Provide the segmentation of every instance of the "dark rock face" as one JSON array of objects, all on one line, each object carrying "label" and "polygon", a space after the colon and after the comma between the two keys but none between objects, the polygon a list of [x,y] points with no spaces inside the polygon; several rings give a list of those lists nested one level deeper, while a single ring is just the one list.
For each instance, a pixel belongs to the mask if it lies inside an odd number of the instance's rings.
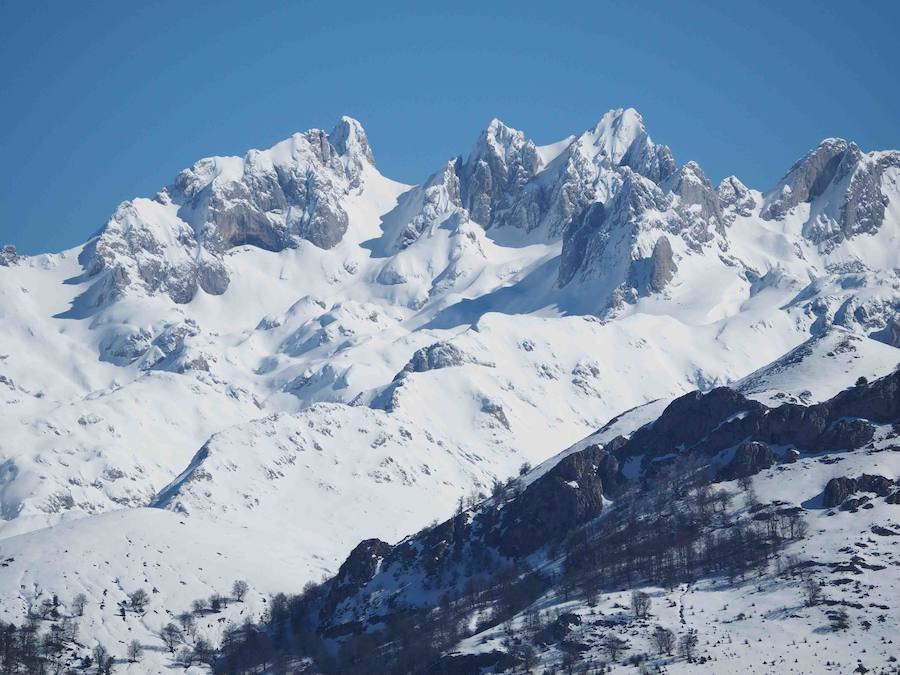
[{"label": "dark rock face", "polygon": [[769,468],[775,464],[775,456],[771,449],[763,443],[757,442],[748,442],[739,446],[732,461],[725,467],[720,474],[722,480],[731,480],[754,475],[765,469]]},{"label": "dark rock face", "polygon": [[795,463],[800,457],[800,452],[792,448],[787,450],[781,460],[785,463]]},{"label": "dark rock face", "polygon": [[727,388],[718,388],[705,393],[693,392],[673,401],[656,421],[638,430],[615,454],[621,461],[634,456],[644,455],[644,466],[650,466],[653,458],[690,451],[713,455],[726,448],[749,441],[788,446],[810,451],[854,449],[863,446],[872,439],[875,429],[873,423],[881,424],[895,422],[900,418],[900,369],[892,374],[868,384],[848,389],[826,402],[810,406],[786,403],[776,408],[769,408]]},{"label": "dark rock face", "polygon": [[523,556],[531,553],[579,525],[599,515],[602,510],[604,492],[602,474],[606,473],[610,480],[618,471],[618,466],[602,447],[595,445],[565,458],[549,471],[533,483],[504,509],[501,524],[489,533],[488,542],[506,556]]},{"label": "dark rock face", "polygon": [[473,673],[492,672],[508,672],[520,664],[506,651],[492,651],[477,654],[447,654],[441,657],[438,662],[429,666],[428,671],[437,675],[469,675]]},{"label": "dark rock face", "polygon": [[888,423],[900,421],[900,368],[892,374],[874,381],[862,387],[855,387],[840,393],[832,399],[830,403],[833,413],[837,417],[858,417],[870,420],[877,423]]},{"label": "dark rock face", "polygon": [[824,503],[826,507],[832,508],[841,505],[855,490],[855,480],[844,477],[829,479],[824,491]]},{"label": "dark rock face", "polygon": [[859,419],[840,419],[835,422],[821,435],[816,444],[818,450],[827,451],[846,449],[855,449],[863,446],[874,438],[875,426],[865,420]]},{"label": "dark rock face", "polygon": [[[631,438],[616,454],[621,459],[630,456],[644,453],[667,454],[680,446],[691,445],[706,437],[721,425],[722,420],[747,411],[763,411],[765,406],[749,399],[729,388],[719,387],[704,393],[698,391],[687,394],[673,401],[656,421],[636,431]],[[738,442],[741,438],[735,438],[734,442],[722,445],[717,449],[722,449]]]},{"label": "dark rock face", "polygon": [[361,542],[354,548],[341,566],[329,587],[329,592],[325,602],[325,606],[330,612],[344,599],[352,596],[374,578],[384,561],[391,553],[393,547],[386,542],[376,539],[369,539]]},{"label": "dark rock face", "polygon": [[539,633],[535,637],[536,643],[547,645],[558,643],[564,640],[573,629],[583,624],[582,618],[578,615],[573,613],[563,613],[554,622],[547,626]]},{"label": "dark rock face", "polygon": [[857,478],[839,477],[828,480],[823,494],[825,506],[831,508],[839,506],[845,502],[850,496],[858,492],[868,492],[884,498],[889,495],[891,489],[895,484],[894,480],[878,475],[865,474]]},{"label": "dark rock face", "polygon": [[339,569],[336,579],[339,585],[360,585],[368,582],[373,578],[381,562],[390,551],[392,547],[387,543],[377,539],[369,539],[361,542],[353,550]]}]

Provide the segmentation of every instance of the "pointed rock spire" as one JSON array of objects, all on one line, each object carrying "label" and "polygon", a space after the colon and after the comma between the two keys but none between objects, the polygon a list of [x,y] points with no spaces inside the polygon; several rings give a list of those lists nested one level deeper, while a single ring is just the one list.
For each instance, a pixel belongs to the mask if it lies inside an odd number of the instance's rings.
[{"label": "pointed rock spire", "polygon": [[375,163],[374,156],[370,147],[365,130],[360,122],[350,116],[342,116],[328,136],[329,141],[340,155],[346,156],[364,157],[371,165]]}]

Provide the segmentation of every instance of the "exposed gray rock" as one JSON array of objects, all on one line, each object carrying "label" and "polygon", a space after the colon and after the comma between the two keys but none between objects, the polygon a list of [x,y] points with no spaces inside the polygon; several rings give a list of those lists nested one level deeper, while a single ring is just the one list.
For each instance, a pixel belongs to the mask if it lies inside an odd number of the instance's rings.
[{"label": "exposed gray rock", "polygon": [[660,184],[675,172],[676,166],[673,156],[668,146],[654,144],[647,133],[642,116],[632,108],[612,110],[606,113],[591,133],[602,148],[599,159],[612,168],[627,167],[655,183]]},{"label": "exposed gray rock", "polygon": [[20,256],[18,256],[16,247],[13,245],[4,245],[0,250],[0,266],[10,266],[18,262]]},{"label": "exposed gray rock", "polygon": [[771,467],[775,464],[775,456],[773,452],[766,444],[758,442],[748,442],[740,445],[737,449],[733,458],[729,464],[723,468],[720,474],[720,480],[733,480],[738,478],[751,476]]},{"label": "exposed gray rock", "polygon": [[395,382],[408,373],[415,372],[423,372],[477,362],[474,358],[467,354],[451,343],[447,342],[438,342],[416,351],[401,371],[393,378]]},{"label": "exposed gray rock", "polygon": [[[558,279],[559,286],[565,286],[575,278],[587,279],[598,274],[611,275],[617,263],[621,268],[631,255],[635,239],[642,226],[642,216],[648,212],[666,211],[670,204],[669,199],[655,184],[626,168],[622,170],[622,182],[607,204],[596,202],[587,207],[573,222],[564,234]],[[629,270],[623,268],[623,282]],[[661,228],[668,225],[663,222],[656,222]]]},{"label": "exposed gray rock", "polygon": [[735,214],[746,217],[751,215],[757,204],[749,189],[735,176],[729,176],[722,181],[718,187],[717,192],[720,205],[723,210],[723,216],[727,224],[734,218]]},{"label": "exposed gray rock", "polygon": [[495,419],[501,426],[508,430],[510,429],[510,423],[508,418],[502,405],[493,400],[486,397],[482,399],[481,404],[480,411]]},{"label": "exposed gray rock", "polygon": [[808,153],[794,164],[787,174],[767,197],[761,214],[764,219],[772,220],[784,217],[789,211],[800,203],[807,202],[822,194],[834,178],[848,148],[847,142],[842,139],[825,139],[818,147]]},{"label": "exposed gray rock", "polygon": [[118,365],[127,365],[139,358],[151,347],[152,335],[148,330],[123,325],[114,328],[106,332],[99,344],[100,359]]},{"label": "exposed gray rock", "polygon": [[863,446],[874,438],[875,428],[870,422],[860,419],[838,419],[821,435],[816,444],[818,450],[827,451],[850,449],[855,449]]},{"label": "exposed gray rock", "polygon": [[329,140],[340,156],[352,156],[355,159],[364,159],[374,166],[375,160],[365,130],[357,120],[343,115],[328,137]]},{"label": "exposed gray rock", "polygon": [[449,162],[439,171],[432,175],[424,185],[416,187],[401,197],[398,210],[405,211],[412,208],[417,214],[403,226],[402,231],[396,236],[395,250],[405,249],[426,232],[443,222],[456,209],[462,209],[459,174],[461,170],[461,160],[458,158]]},{"label": "exposed gray rock", "polygon": [[689,230],[688,234],[693,241],[701,243],[710,240],[714,231],[724,232],[724,219],[717,192],[697,163],[689,161],[661,184],[661,189],[670,191],[679,197],[677,208],[679,214],[685,221]]},{"label": "exposed gray rock", "polygon": [[836,507],[844,503],[848,497],[858,492],[869,492],[881,497],[887,497],[896,481],[879,475],[865,474],[857,478],[839,477],[830,479],[825,487],[823,495],[824,506],[831,508]]},{"label": "exposed gray rock", "polygon": [[92,292],[94,305],[119,298],[129,288],[139,288],[148,293],[166,293],[177,303],[189,302],[199,289],[215,295],[224,293],[230,281],[221,257],[234,246],[249,245],[273,251],[294,247],[304,240],[326,250],[339,244],[346,231],[350,220],[340,201],[360,184],[364,166],[374,161],[365,133],[358,121],[343,117],[330,135],[316,129],[296,135],[266,151],[251,150],[244,157],[206,158],[178,174],[172,184],[151,200],[135,200],[122,203],[86,254],[85,263],[87,274],[97,277]]},{"label": "exposed gray rock", "polygon": [[662,236],[656,241],[650,258],[636,260],[631,263],[629,278],[630,285],[639,291],[640,296],[662,291],[675,275],[678,269],[674,259],[673,251],[669,240],[666,236]]},{"label": "exposed gray rock", "polygon": [[489,533],[488,541],[503,554],[509,556],[525,556],[552,541],[557,540],[574,527],[600,514],[602,510],[604,489],[601,473],[607,451],[596,445],[566,457],[548,472],[529,485],[525,492],[505,507],[501,524]]},{"label": "exposed gray rock", "polygon": [[900,348],[900,317],[896,316],[892,316],[888,320],[884,328],[871,334],[871,337],[893,347]]},{"label": "exposed gray rock", "polygon": [[482,134],[460,171],[463,203],[473,220],[487,228],[495,224],[499,213],[508,208],[515,195],[538,170],[542,166],[535,144],[520,131],[511,129],[495,118]]},{"label": "exposed gray rock", "polygon": [[800,203],[815,202],[804,228],[804,234],[827,251],[842,241],[858,234],[876,232],[882,224],[888,199],[883,191],[882,180],[885,171],[891,167],[900,167],[900,152],[863,153],[856,144],[839,139],[827,139],[796,163],[778,185],[767,197],[761,214],[764,219],[781,219]]},{"label": "exposed gray rock", "polygon": [[658,184],[675,171],[675,163],[669,148],[651,142],[639,113],[630,108],[608,111],[596,126],[571,141],[567,147],[545,167],[533,142],[526,139],[522,133],[511,129],[495,120],[483,134],[459,172],[463,205],[468,209],[473,220],[486,227],[511,226],[527,231],[541,228],[552,238],[562,235],[572,220],[581,213],[606,190],[605,183],[619,170],[627,168]]}]

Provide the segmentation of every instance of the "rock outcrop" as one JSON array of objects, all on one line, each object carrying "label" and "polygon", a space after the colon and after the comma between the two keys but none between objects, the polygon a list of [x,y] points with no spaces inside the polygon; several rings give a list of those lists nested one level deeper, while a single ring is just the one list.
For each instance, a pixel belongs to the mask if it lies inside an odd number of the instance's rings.
[{"label": "rock outcrop", "polygon": [[718,195],[716,191],[700,167],[696,162],[689,161],[662,183],[661,188],[670,191],[679,198],[676,209],[686,224],[687,233],[691,240],[699,244],[710,240],[716,231],[720,232],[724,230],[724,218]]},{"label": "rock outcrop", "polygon": [[841,139],[827,139],[796,163],[771,193],[767,195],[761,214],[764,219],[773,220],[784,219],[798,204],[816,201],[817,207],[811,210],[804,226],[804,235],[827,251],[844,240],[863,233],[872,233],[878,230],[884,220],[888,200],[882,179],[887,170],[900,168],[900,151],[863,153],[857,145]]},{"label": "rock outcrop", "polygon": [[747,217],[752,214],[757,205],[756,201],[748,188],[736,176],[731,176],[724,179],[717,188],[717,193],[720,205],[723,210],[723,216],[727,224],[737,215]]},{"label": "rock outcrop", "polygon": [[523,493],[504,508],[501,523],[488,533],[486,540],[504,555],[517,557],[527,555],[555,540],[563,533],[599,515],[603,508],[604,476],[615,486],[618,464],[601,446],[595,445],[563,459],[553,468],[530,485]]},{"label": "rock outcrop", "polygon": [[122,203],[86,252],[85,266],[89,275],[97,277],[92,299],[96,305],[118,297],[131,287],[151,294],[166,293],[177,303],[188,303],[199,289],[213,295],[223,294],[230,281],[222,259],[224,252],[236,246],[251,245],[274,252],[296,246],[303,240],[325,250],[338,245],[348,228],[349,218],[342,204],[343,198],[360,186],[364,167],[374,161],[365,133],[357,121],[344,117],[330,134],[315,129],[294,136],[265,151],[252,150],[243,157],[214,157],[201,160],[179,174],[172,184],[152,199],[136,199]]},{"label": "rock outcrop", "polygon": [[16,263],[19,258],[16,247],[12,245],[4,245],[0,250],[0,266],[10,266]]},{"label": "rock outcrop", "polygon": [[738,447],[732,460],[720,471],[720,479],[725,480],[733,480],[739,478],[752,476],[774,465],[776,460],[775,454],[766,444],[758,442],[741,443]]},{"label": "rock outcrop", "polygon": [[871,475],[865,474],[857,478],[839,477],[830,479],[825,487],[823,495],[824,506],[831,508],[842,505],[850,496],[860,492],[873,493],[880,497],[887,497],[897,481],[878,475]]}]

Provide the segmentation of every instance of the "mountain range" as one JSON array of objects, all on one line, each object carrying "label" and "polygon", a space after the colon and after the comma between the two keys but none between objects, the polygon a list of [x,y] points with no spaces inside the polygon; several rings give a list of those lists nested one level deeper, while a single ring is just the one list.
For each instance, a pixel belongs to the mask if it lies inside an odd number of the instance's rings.
[{"label": "mountain range", "polygon": [[[240,157],[206,157],[180,173],[154,196],[125,201],[84,245],[62,252],[20,257],[10,245],[0,251],[0,593],[1,618],[19,624],[52,596],[67,614],[77,593],[88,598],[72,659],[102,643],[133,673],[185,668],[164,646],[161,631],[197,598],[229,594],[236,578],[248,582],[247,596],[216,613],[198,612],[203,636],[222,649],[229,622],[271,620],[273,597],[331,577],[297,604],[317,613],[326,653],[345,642],[364,652],[352,630],[385,613],[385,573],[406,590],[394,601],[418,612],[459,586],[485,552],[543,571],[534,600],[585,623],[592,606],[559,601],[559,575],[546,574],[561,539],[615,513],[627,494],[642,518],[661,517],[649,459],[697,454],[739,507],[727,527],[759,513],[743,500],[739,479],[754,475],[764,514],[796,506],[816,519],[806,540],[785,536],[766,556],[836,555],[865,536],[872,557],[899,531],[885,493],[861,516],[837,509],[832,520],[815,500],[829,480],[876,474],[895,482],[896,370],[900,355],[900,151],[865,151],[843,139],[824,139],[764,193],[730,176],[715,187],[695,161],[678,164],[669,148],[653,141],[635,109],[615,109],[590,129],[546,146],[494,119],[466,155],[451,159],[416,186],[382,176],[362,124],[344,116],[330,132],[314,129]],[[426,656],[442,668],[523,668],[523,662],[494,630],[524,631],[526,606],[475,632],[484,604],[473,603],[470,634],[440,644],[461,660]],[[733,629],[747,641],[783,618],[788,640],[819,639],[775,608]],[[900,581],[895,561],[876,574],[855,562],[879,607]],[[874,654],[897,626],[896,608],[853,634]],[[462,547],[453,565],[422,571],[423,554],[445,538],[448,527]],[[734,603],[747,615],[755,582],[746,587],[714,586],[699,607]],[[585,502],[551,489],[549,475],[568,483],[599,482]],[[133,638],[153,647],[138,664],[125,662],[125,644]],[[681,608],[694,580],[679,575],[656,604],[681,592]],[[119,609],[139,587],[151,595],[141,613]],[[556,667],[566,655],[559,637],[539,667]],[[825,672],[809,648],[793,672]],[[620,603],[634,589],[618,580],[603,602]],[[771,654],[750,654],[728,642],[762,673]],[[828,638],[840,673],[852,657]],[[505,520],[534,525],[504,540]],[[790,430],[765,431],[778,414]],[[700,665],[692,661],[666,662],[671,671]],[[538,521],[557,509],[573,519]],[[759,417],[757,427],[718,433]],[[779,641],[776,659],[794,653]],[[661,576],[643,580],[665,589]],[[814,413],[823,424],[803,427]]]}]

